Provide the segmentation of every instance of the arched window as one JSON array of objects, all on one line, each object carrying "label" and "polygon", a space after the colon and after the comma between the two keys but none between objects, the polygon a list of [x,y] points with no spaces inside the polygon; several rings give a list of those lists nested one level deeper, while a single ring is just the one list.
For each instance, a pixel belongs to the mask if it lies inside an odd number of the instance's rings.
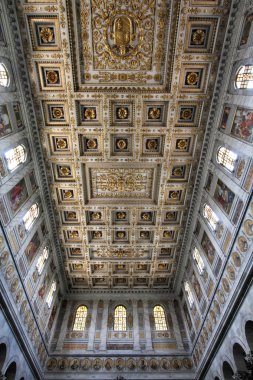
[{"label": "arched window", "polygon": [[192,292],[188,281],[185,281],[184,286],[185,292],[186,292],[190,307],[192,307],[194,302],[194,300]]},{"label": "arched window", "polygon": [[23,220],[25,227],[26,230],[29,230],[37,217],[38,217],[39,213],[39,208],[37,204],[36,203],[32,205],[25,215],[24,214]]},{"label": "arched window", "polygon": [[231,172],[233,172],[237,158],[237,154],[230,150],[224,147],[219,147],[218,151],[217,152],[217,162]]},{"label": "arched window", "polygon": [[7,162],[8,169],[11,171],[15,170],[18,166],[26,161],[26,151],[23,145],[19,145],[16,147],[11,149],[5,153],[5,158]]},{"label": "arched window", "polygon": [[53,296],[55,291],[56,291],[56,283],[54,280],[53,282],[50,289],[48,294],[47,297],[46,302],[48,306],[48,308],[50,308],[53,300]]},{"label": "arched window", "polygon": [[162,306],[155,306],[153,310],[154,319],[155,323],[155,330],[167,330],[167,325],[166,321],[165,314],[164,310]]},{"label": "arched window", "polygon": [[121,306],[117,306],[114,311],[114,330],[117,331],[126,331],[126,309],[124,306],[120,305]]},{"label": "arched window", "polygon": [[39,258],[36,266],[38,271],[39,276],[42,273],[44,266],[49,254],[48,252],[48,248],[46,247],[45,247]]},{"label": "arched window", "polygon": [[83,306],[78,307],[77,312],[76,310],[75,320],[73,328],[74,331],[84,331],[86,322],[87,315],[87,311],[88,311],[87,307],[83,305]]},{"label": "arched window", "polygon": [[4,87],[8,87],[10,83],[10,79],[8,71],[6,67],[3,63],[0,63],[0,85]]},{"label": "arched window", "polygon": [[237,73],[235,81],[235,85],[237,89],[253,89],[253,65],[245,65],[240,67]]},{"label": "arched window", "polygon": [[217,226],[219,220],[217,216],[214,212],[209,205],[205,204],[203,208],[203,215],[205,219],[207,219],[208,222],[210,226],[213,230],[215,230]]},{"label": "arched window", "polygon": [[197,248],[195,247],[193,251],[193,259],[195,260],[198,270],[200,274],[204,274],[203,273],[205,266],[202,258]]}]

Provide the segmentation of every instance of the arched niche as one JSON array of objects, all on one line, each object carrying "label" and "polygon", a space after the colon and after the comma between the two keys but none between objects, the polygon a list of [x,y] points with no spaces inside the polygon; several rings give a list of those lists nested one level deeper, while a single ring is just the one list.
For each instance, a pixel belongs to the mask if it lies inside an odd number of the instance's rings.
[{"label": "arched niche", "polygon": [[248,345],[249,345],[251,351],[253,351],[253,321],[247,321],[245,325],[245,333]]},{"label": "arched niche", "polygon": [[7,351],[6,345],[3,343],[1,343],[0,346],[0,374],[1,372],[1,371],[5,362]]},{"label": "arched niche", "polygon": [[224,380],[233,380],[234,371],[233,370],[229,363],[225,361],[223,364],[223,372]]},{"label": "arched niche", "polygon": [[15,362],[12,362],[8,367],[5,373],[5,376],[6,380],[13,380],[15,379],[17,367]]},{"label": "arched niche", "polygon": [[247,369],[244,358],[246,354],[244,350],[239,343],[235,343],[233,347],[233,352],[234,360],[236,365],[237,371],[247,371]]}]

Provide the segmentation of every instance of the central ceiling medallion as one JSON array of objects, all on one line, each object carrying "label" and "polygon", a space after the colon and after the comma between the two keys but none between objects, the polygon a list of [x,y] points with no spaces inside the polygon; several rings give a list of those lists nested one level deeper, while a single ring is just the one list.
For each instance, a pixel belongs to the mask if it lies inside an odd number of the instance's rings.
[{"label": "central ceiling medallion", "polygon": [[143,30],[139,27],[137,19],[136,19],[128,14],[118,14],[109,20],[108,21],[108,26],[106,30],[106,45],[108,49],[111,54],[121,58],[126,58],[132,56],[137,53],[138,49],[140,45],[143,40]]}]

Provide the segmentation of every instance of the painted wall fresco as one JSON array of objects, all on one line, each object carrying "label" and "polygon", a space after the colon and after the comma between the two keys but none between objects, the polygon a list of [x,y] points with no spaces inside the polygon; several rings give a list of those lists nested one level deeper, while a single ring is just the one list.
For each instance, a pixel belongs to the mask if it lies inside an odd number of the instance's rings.
[{"label": "painted wall fresco", "polygon": [[228,215],[230,211],[232,206],[235,195],[219,178],[215,189],[214,198],[220,207],[221,207]]},{"label": "painted wall fresco", "polygon": [[239,107],[238,107],[236,111],[232,128],[231,132],[231,136],[232,135],[240,139],[248,142],[252,142],[253,140],[253,110],[249,110]]},{"label": "painted wall fresco", "polygon": [[12,131],[12,127],[11,125],[9,113],[6,105],[2,104],[1,106],[0,104],[0,138],[5,136],[11,133]]},{"label": "painted wall fresco", "polygon": [[28,192],[27,188],[24,177],[23,179],[14,186],[8,193],[8,198],[11,209],[13,213],[16,213],[25,202],[28,198]]},{"label": "painted wall fresco", "polygon": [[38,232],[36,232],[33,236],[30,242],[25,250],[25,255],[28,261],[28,263],[31,263],[33,260],[40,245],[40,240]]},{"label": "painted wall fresco", "polygon": [[215,249],[208,236],[206,233],[207,232],[204,232],[203,237],[201,243],[201,245],[203,249],[210,264],[212,265],[214,260],[215,254]]}]

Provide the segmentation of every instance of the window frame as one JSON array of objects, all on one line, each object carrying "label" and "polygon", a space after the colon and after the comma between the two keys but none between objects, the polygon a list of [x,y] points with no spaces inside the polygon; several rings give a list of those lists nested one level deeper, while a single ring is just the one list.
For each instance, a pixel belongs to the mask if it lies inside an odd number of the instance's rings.
[{"label": "window frame", "polygon": [[[202,213],[204,218],[208,223],[208,224],[212,230],[213,231],[215,232],[217,228],[219,223],[219,219],[217,215],[210,206],[206,202],[203,206],[203,211]],[[206,211],[207,207],[210,210]],[[210,218],[208,216],[209,213]],[[211,214],[213,215],[210,216],[210,214]]]},{"label": "window frame", "polygon": [[[5,63],[1,60],[0,63],[0,85],[1,87],[6,89],[10,87],[10,79],[11,77],[8,69]],[[1,80],[4,80],[4,78],[1,79],[1,73],[5,73],[6,75],[6,80],[7,82],[5,86],[5,84],[1,84]]]},{"label": "window frame", "polygon": [[[27,160],[27,150],[24,144],[19,144],[12,148],[10,149],[4,153],[4,157],[7,165],[7,167],[10,172],[14,172],[20,165],[24,164]],[[14,167],[10,167],[11,160],[12,161],[17,161],[16,165]],[[23,149],[22,157],[20,158],[18,155],[22,156],[21,155],[21,153],[17,151],[18,148]],[[7,155],[10,155],[13,150],[13,157],[7,157]],[[17,157],[14,156],[16,155]]]},{"label": "window frame", "polygon": [[[116,331],[127,331],[127,309],[124,305],[120,304],[120,305],[115,306],[114,311],[114,317],[113,330]],[[116,315],[117,310],[119,309],[122,308],[122,311],[120,312],[123,312],[122,315]],[[122,320],[122,321],[120,324],[119,320],[121,316]],[[120,328],[121,327],[123,328]]]},{"label": "window frame", "polygon": [[[76,309],[74,321],[72,330],[75,331],[85,331],[87,319],[88,313],[88,307],[84,304],[80,305],[76,308]],[[82,308],[86,308],[82,312],[86,314],[83,316],[78,316],[79,310]],[[82,328],[79,328],[75,327],[79,324],[81,324]],[[80,319],[82,319],[81,323],[80,320]]]},{"label": "window frame", "polygon": [[[40,213],[40,208],[37,202],[31,205],[31,206],[25,214],[22,219],[25,227],[25,230],[28,231],[30,230],[35,222],[35,221],[38,217]],[[32,207],[36,206],[36,210],[33,214],[31,218],[31,221],[29,221],[29,212],[33,212]],[[28,214],[27,221],[24,220]],[[26,222],[29,222],[28,226],[27,224],[26,226]]]},{"label": "window frame", "polygon": [[[195,246],[193,249],[192,255],[198,269],[200,275],[203,275],[205,268],[205,264],[201,255],[197,247]],[[201,263],[202,264],[199,264],[199,260],[198,262],[197,257],[200,259]]]},{"label": "window frame", "polygon": [[189,302],[190,308],[192,308],[194,303],[194,298],[190,285],[189,281],[186,280],[184,283],[184,289],[186,293],[188,302]]},{"label": "window frame", "polygon": [[[166,317],[165,309],[162,305],[158,304],[153,307],[153,315],[154,319],[155,331],[167,331],[168,329],[168,325]],[[161,311],[158,311],[158,313],[164,314],[160,316],[154,314],[157,312],[154,310],[157,308],[161,308]],[[163,321],[159,322],[158,318],[159,320],[160,317],[162,320]],[[161,327],[166,327],[164,328],[159,328]]]},{"label": "window frame", "polygon": [[[253,64],[251,63],[247,63],[240,65],[236,71],[234,81],[234,86],[236,90],[247,91],[253,91]],[[248,87],[248,84],[245,88],[244,83],[252,83],[252,87]],[[242,77],[241,81],[238,81],[238,76],[241,76]],[[245,80],[243,77],[245,76],[251,78],[251,80],[246,78]],[[238,85],[238,83],[242,83],[242,87]],[[249,72],[248,67],[250,67],[250,71]],[[242,72],[240,71],[245,70]]]},{"label": "window frame", "polygon": [[[229,149],[224,146],[219,146],[217,150],[216,157],[216,159],[217,163],[227,170],[231,173],[233,173],[235,170],[235,166],[238,159],[238,154]],[[231,168],[233,164],[233,168],[231,169],[227,166],[226,165],[226,160],[229,164],[229,160],[231,163],[230,162]],[[221,154],[220,153],[221,150],[225,151],[223,155]],[[222,157],[220,158],[219,158],[219,154]],[[232,157],[231,156],[234,155],[234,158]],[[226,157],[227,155],[228,157],[228,158]],[[230,157],[229,156],[230,153]],[[219,160],[220,159],[220,162]]]}]

